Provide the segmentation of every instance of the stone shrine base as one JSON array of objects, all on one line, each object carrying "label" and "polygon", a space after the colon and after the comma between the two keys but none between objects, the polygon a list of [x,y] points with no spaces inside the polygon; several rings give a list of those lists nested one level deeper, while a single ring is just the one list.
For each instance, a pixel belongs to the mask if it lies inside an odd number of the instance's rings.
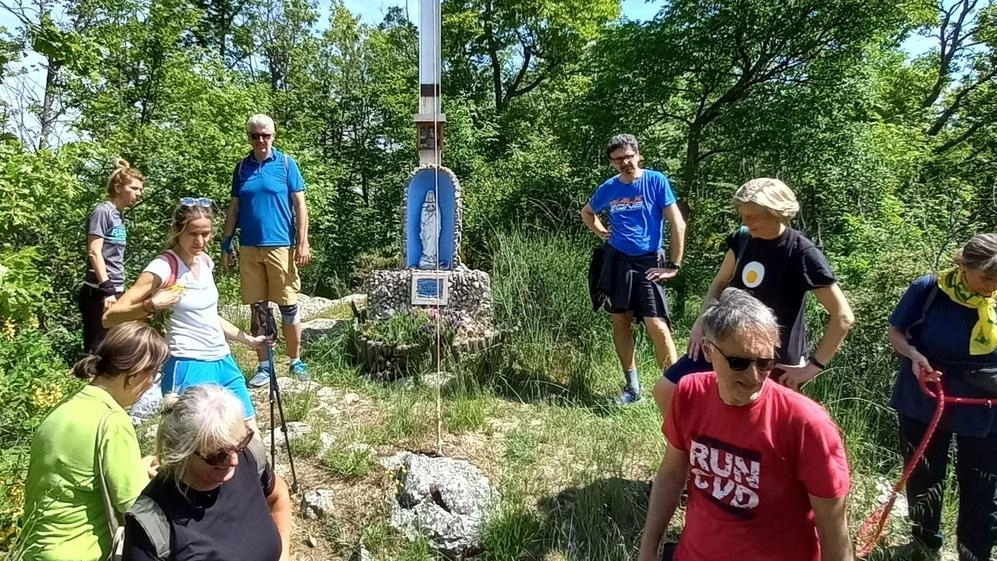
[{"label": "stone shrine base", "polygon": [[[490,332],[494,323],[494,306],[490,285],[490,278],[486,271],[464,269],[438,272],[449,280],[448,303],[439,307],[445,317],[458,321],[463,335],[471,337],[484,335]],[[434,309],[436,305],[412,306],[412,272],[430,272],[414,269],[404,270],[383,270],[373,271],[367,281],[367,307],[366,311],[368,320],[382,320],[398,314],[407,312],[414,307],[425,309]]]}]

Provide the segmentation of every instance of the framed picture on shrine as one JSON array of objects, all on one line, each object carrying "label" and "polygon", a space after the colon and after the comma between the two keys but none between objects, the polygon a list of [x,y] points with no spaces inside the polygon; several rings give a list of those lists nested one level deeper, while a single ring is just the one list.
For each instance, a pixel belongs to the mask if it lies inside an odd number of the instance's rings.
[{"label": "framed picture on shrine", "polygon": [[446,272],[424,271],[413,271],[411,274],[411,305],[434,305],[446,306],[448,302],[449,284],[449,276]]}]

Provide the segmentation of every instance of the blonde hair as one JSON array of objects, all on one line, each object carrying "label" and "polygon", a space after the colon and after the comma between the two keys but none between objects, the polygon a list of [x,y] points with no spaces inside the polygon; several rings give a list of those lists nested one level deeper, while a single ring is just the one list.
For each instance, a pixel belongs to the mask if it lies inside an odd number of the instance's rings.
[{"label": "blonde hair", "polygon": [[780,180],[769,178],[757,178],[749,181],[740,186],[734,193],[733,202],[735,208],[746,203],[752,203],[764,208],[782,222],[788,224],[799,211],[800,206],[793,191]]},{"label": "blonde hair", "polygon": [[163,401],[163,416],[157,429],[157,455],[160,462],[159,473],[175,480],[178,486],[189,474],[191,458],[197,453],[213,449],[234,448],[245,438],[248,427],[244,417],[243,405],[231,391],[213,383],[189,387],[182,395],[168,394]]},{"label": "blonde hair", "polygon": [[204,207],[197,204],[190,206],[185,206],[181,204],[177,208],[174,213],[169,232],[166,245],[167,249],[175,249],[177,245],[179,238],[191,221],[202,218],[214,219],[214,211],[212,207]]},{"label": "blonde hair", "polygon": [[132,181],[144,182],[144,176],[140,171],[132,167],[125,159],[117,158],[114,163],[115,168],[109,176],[107,184],[107,192],[110,197],[114,197],[117,193],[118,189],[122,189]]},{"label": "blonde hair", "polygon": [[162,367],[169,354],[168,346],[161,335],[149,325],[137,322],[128,322],[109,329],[106,335],[93,354],[87,355],[72,366],[71,374],[78,379],[91,380],[97,377],[112,378],[122,375],[135,375],[155,371]]}]

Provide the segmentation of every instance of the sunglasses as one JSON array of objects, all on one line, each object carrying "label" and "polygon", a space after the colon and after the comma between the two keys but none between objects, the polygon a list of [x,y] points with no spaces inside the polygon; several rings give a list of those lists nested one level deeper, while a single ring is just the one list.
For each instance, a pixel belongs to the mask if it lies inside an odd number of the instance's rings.
[{"label": "sunglasses", "polygon": [[267,133],[250,133],[249,135],[251,139],[255,141],[258,140],[269,140],[274,135]]},{"label": "sunglasses", "polygon": [[180,200],[180,205],[184,207],[190,207],[199,206],[209,208],[213,205],[213,200],[209,198],[203,197],[197,198],[189,197],[185,197]]},{"label": "sunglasses", "polygon": [[232,453],[240,453],[247,448],[256,434],[247,426],[248,433],[235,447],[227,448],[229,447],[219,449],[209,454],[201,454],[199,451],[194,453],[199,457],[207,464],[211,466],[217,466],[221,465],[227,461]]},{"label": "sunglasses", "polygon": [[746,370],[754,363],[760,372],[767,372],[772,370],[776,363],[776,358],[752,358],[736,356],[727,356],[714,342],[710,341],[711,346],[726,360],[730,368],[735,371],[742,371]]}]

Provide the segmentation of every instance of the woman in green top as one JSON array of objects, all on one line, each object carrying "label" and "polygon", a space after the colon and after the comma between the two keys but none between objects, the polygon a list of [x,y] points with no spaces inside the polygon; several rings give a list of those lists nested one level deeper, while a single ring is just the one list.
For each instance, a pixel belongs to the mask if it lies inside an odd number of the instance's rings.
[{"label": "woman in green top", "polygon": [[[168,354],[168,347],[160,335],[148,325],[132,322],[111,329],[93,355],[88,355],[73,366],[72,375],[90,380],[89,384],[57,406],[40,425],[33,438],[26,486],[25,513],[18,551],[13,558],[22,561],[102,561],[110,555],[112,542],[106,495],[119,518],[132,504],[155,473],[156,461],[153,457],[142,458],[135,432],[125,408],[131,405],[161,377],[160,369]],[[95,473],[99,464],[103,473]]]}]

